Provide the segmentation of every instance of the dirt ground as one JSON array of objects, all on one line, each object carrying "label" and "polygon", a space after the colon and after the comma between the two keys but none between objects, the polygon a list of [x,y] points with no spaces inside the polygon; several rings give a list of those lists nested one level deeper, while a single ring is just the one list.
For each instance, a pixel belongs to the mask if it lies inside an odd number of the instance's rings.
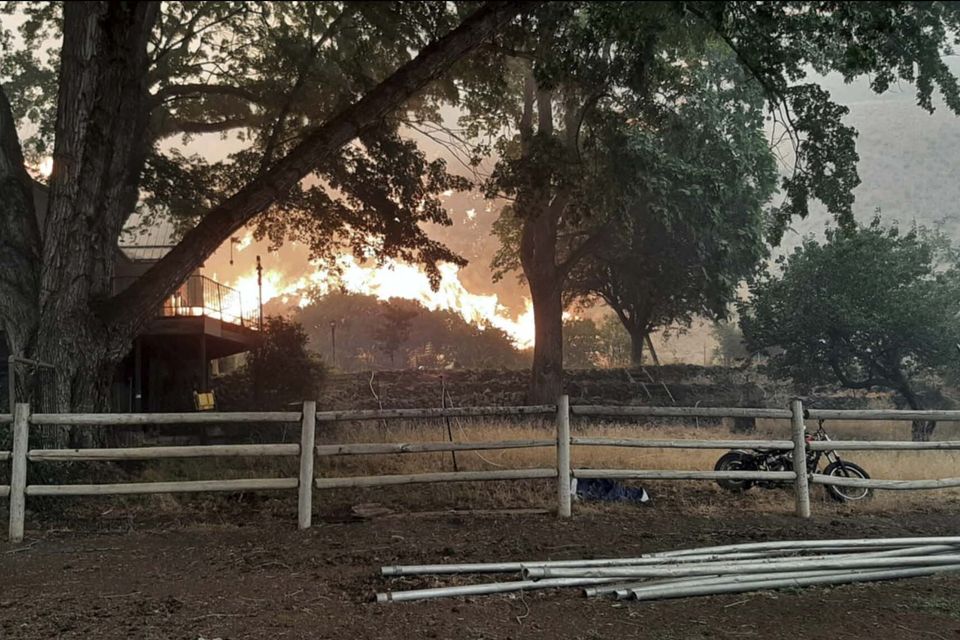
[{"label": "dirt ground", "polygon": [[376,591],[440,585],[434,578],[385,579],[377,574],[383,564],[577,558],[632,555],[657,550],[770,539],[958,534],[960,513],[955,505],[886,512],[819,509],[812,521],[802,522],[788,514],[751,511],[747,502],[733,500],[727,513],[699,513],[666,501],[643,507],[576,507],[573,519],[562,522],[547,514],[395,514],[357,520],[341,509],[319,514],[313,529],[298,533],[288,501],[230,501],[216,507],[194,502],[174,514],[131,514],[106,501],[94,505],[87,518],[33,522],[22,546],[0,543],[0,638],[14,640],[64,638],[212,639],[263,638],[448,638],[483,639],[538,638],[647,638],[670,640],[709,638],[960,639],[960,575],[898,582],[687,599],[655,603],[631,603],[585,598],[576,590],[385,604],[370,601]]}]

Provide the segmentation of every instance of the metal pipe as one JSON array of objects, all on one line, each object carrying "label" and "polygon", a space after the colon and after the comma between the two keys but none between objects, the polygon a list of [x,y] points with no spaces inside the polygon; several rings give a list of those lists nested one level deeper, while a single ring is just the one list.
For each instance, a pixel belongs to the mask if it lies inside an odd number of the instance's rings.
[{"label": "metal pipe", "polygon": [[903,538],[904,543],[899,545],[899,539],[879,539],[872,544],[859,544],[862,540],[789,541],[768,543],[751,543],[739,545],[728,545],[676,551],[654,552],[631,558],[583,559],[551,561],[524,561],[489,563],[409,565],[383,566],[380,574],[386,576],[437,575],[478,573],[510,573],[522,571],[524,567],[609,567],[641,564],[650,559],[687,558],[697,557],[702,560],[721,555],[726,559],[748,559],[768,556],[778,553],[785,554],[808,550],[827,552],[877,551],[891,547],[905,547],[926,542],[933,544],[960,545],[960,537],[929,537],[925,538]]},{"label": "metal pipe", "polygon": [[665,556],[680,556],[693,554],[716,553],[773,549],[787,549],[794,548],[813,549],[827,547],[903,547],[912,545],[935,544],[960,544],[960,536],[941,536],[939,537],[919,537],[863,539],[798,540],[735,544],[687,549],[685,550],[661,552],[656,555]]},{"label": "metal pipe", "polygon": [[571,587],[622,581],[618,578],[607,579],[601,578],[559,578],[555,579],[534,581],[517,581],[454,586],[403,591],[378,593],[376,597],[377,603],[396,602],[459,596],[479,595],[561,587]]},{"label": "metal pipe", "polygon": [[482,563],[385,566],[381,568],[381,575],[388,576],[432,575],[492,573],[517,573],[522,571],[524,567],[605,567],[668,564],[679,562],[683,563],[724,559],[751,559],[768,557],[778,549],[765,552],[719,554],[688,555],[677,558],[653,554],[639,557],[583,560],[563,560],[557,561]]},{"label": "metal pipe", "polygon": [[738,562],[696,563],[684,566],[669,566],[578,568],[528,567],[521,573],[525,579],[559,578],[656,577],[670,577],[739,574],[758,572],[790,571],[805,569],[865,569],[887,567],[927,566],[960,563],[960,554],[947,554],[926,556],[910,556],[887,558],[853,558],[845,559],[826,557],[763,562]]},{"label": "metal pipe", "polygon": [[[825,575],[833,575],[839,573],[834,570],[812,570],[810,571],[780,572],[749,574],[741,576],[733,575],[690,578],[684,578],[646,583],[634,583],[630,585],[624,585],[617,589],[612,589],[602,593],[613,593],[618,600],[634,598],[634,592],[651,592],[674,588],[684,588],[690,586],[727,584],[731,583],[754,582]],[[595,589],[605,589],[601,585]]]},{"label": "metal pipe", "polygon": [[837,572],[830,575],[790,578],[778,580],[762,580],[746,582],[679,587],[665,589],[658,592],[649,591],[645,592],[641,591],[634,593],[633,598],[637,600],[650,601],[668,598],[740,593],[761,590],[778,589],[788,587],[795,587],[840,584],[898,579],[912,577],[932,576],[939,573],[960,571],[960,564],[947,564],[947,565],[859,572]]},{"label": "metal pipe", "polygon": [[[654,589],[675,584],[710,584],[731,581],[741,581],[745,579],[761,579],[761,576],[770,576],[782,578],[795,577],[802,575],[824,575],[837,572],[834,570],[806,570],[808,571],[758,573],[748,574],[744,576],[704,576],[673,578],[662,580],[647,581],[640,583],[626,583],[587,588],[583,590],[585,596],[591,597],[618,592],[617,598],[621,598],[620,591],[627,591],[631,592],[636,589]],[[901,549],[865,554],[855,554],[831,556],[833,558],[842,558],[854,556],[865,557],[895,557],[903,555],[926,553],[933,554],[956,550],[954,546],[947,545],[930,545],[930,546]]]}]

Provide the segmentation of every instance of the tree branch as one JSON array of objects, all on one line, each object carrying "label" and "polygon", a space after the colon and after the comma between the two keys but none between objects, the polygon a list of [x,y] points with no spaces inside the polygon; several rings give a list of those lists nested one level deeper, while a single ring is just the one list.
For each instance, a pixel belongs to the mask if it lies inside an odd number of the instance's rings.
[{"label": "tree branch", "polygon": [[829,363],[833,371],[837,378],[844,387],[851,389],[866,389],[883,385],[884,381],[879,379],[871,378],[859,381],[852,380],[845,372],[835,356],[829,358]]},{"label": "tree branch", "polygon": [[[328,41],[339,26],[356,12],[356,6],[351,4],[346,6],[336,18],[330,22],[325,31],[317,41],[313,43],[299,66],[296,79],[277,117],[266,142],[260,164],[260,172],[265,171],[271,164],[277,145],[279,137],[282,133],[288,116],[296,99],[301,92],[307,78],[308,67],[315,57],[318,51]],[[311,20],[311,39],[313,30],[313,20]]]},{"label": "tree branch", "polygon": [[238,128],[249,127],[259,123],[260,118],[252,113],[248,115],[207,122],[180,120],[172,117],[161,118],[159,124],[155,125],[152,132],[157,139],[161,139],[180,134],[193,134],[216,133],[227,131]]},{"label": "tree branch", "polygon": [[590,236],[568,254],[567,256],[557,267],[560,277],[565,279],[572,269],[585,257],[596,250],[606,239],[606,226],[601,226]]},{"label": "tree branch", "polygon": [[187,83],[189,84],[173,84],[162,87],[151,96],[151,107],[155,107],[173,99],[184,99],[195,98],[207,95],[232,96],[254,104],[262,104],[262,97],[246,88],[223,84]]},{"label": "tree branch", "polygon": [[450,33],[424,48],[417,56],[371,90],[357,102],[338,113],[305,137],[298,145],[266,172],[206,214],[198,225],[185,234],[181,242],[136,282],[104,306],[107,323],[121,332],[133,331],[147,321],[166,296],[227,239],[255,216],[265,210],[341,147],[356,137],[361,130],[377,122],[410,98],[484,41],[488,35],[520,13],[536,6],[535,2],[502,1],[485,3]]}]

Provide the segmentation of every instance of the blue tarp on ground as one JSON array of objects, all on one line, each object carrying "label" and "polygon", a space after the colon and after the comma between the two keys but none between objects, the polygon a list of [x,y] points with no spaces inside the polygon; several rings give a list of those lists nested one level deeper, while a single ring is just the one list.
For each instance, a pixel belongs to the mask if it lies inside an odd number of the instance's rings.
[{"label": "blue tarp on ground", "polygon": [[581,500],[616,502],[631,502],[636,504],[647,503],[651,498],[644,488],[629,487],[612,479],[576,479],[574,493]]}]

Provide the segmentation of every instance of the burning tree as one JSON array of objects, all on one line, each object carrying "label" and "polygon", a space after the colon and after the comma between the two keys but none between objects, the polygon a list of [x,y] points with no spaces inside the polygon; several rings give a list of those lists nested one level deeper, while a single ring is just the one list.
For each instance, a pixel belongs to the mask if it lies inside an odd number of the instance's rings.
[{"label": "burning tree", "polygon": [[[19,12],[21,47],[3,58],[0,106],[0,328],[11,352],[54,363],[59,374],[42,396],[48,410],[89,410],[103,407],[112,370],[164,299],[221,244],[248,223],[277,243],[290,237],[308,242],[316,258],[333,255],[345,246],[360,252],[372,242],[378,255],[423,262],[436,278],[438,262],[460,260],[418,228],[420,222],[450,223],[435,194],[465,184],[398,135],[400,114],[411,111],[433,118],[432,100],[455,91],[442,74],[523,9],[517,2],[486,3],[468,16],[448,3],[417,3],[73,2],[69,3],[5,3],[5,13]],[[181,221],[183,233],[177,246],[132,285],[114,296],[112,280],[117,239],[139,205]],[[242,147],[225,161],[210,163],[181,149],[191,136],[209,132],[232,133],[233,144]],[[26,167],[53,150],[47,210],[34,207],[32,178]],[[16,127],[27,120],[37,131],[21,148]],[[51,40],[60,42],[48,60],[42,55]],[[4,30],[4,47],[13,48],[13,35]]]}]

